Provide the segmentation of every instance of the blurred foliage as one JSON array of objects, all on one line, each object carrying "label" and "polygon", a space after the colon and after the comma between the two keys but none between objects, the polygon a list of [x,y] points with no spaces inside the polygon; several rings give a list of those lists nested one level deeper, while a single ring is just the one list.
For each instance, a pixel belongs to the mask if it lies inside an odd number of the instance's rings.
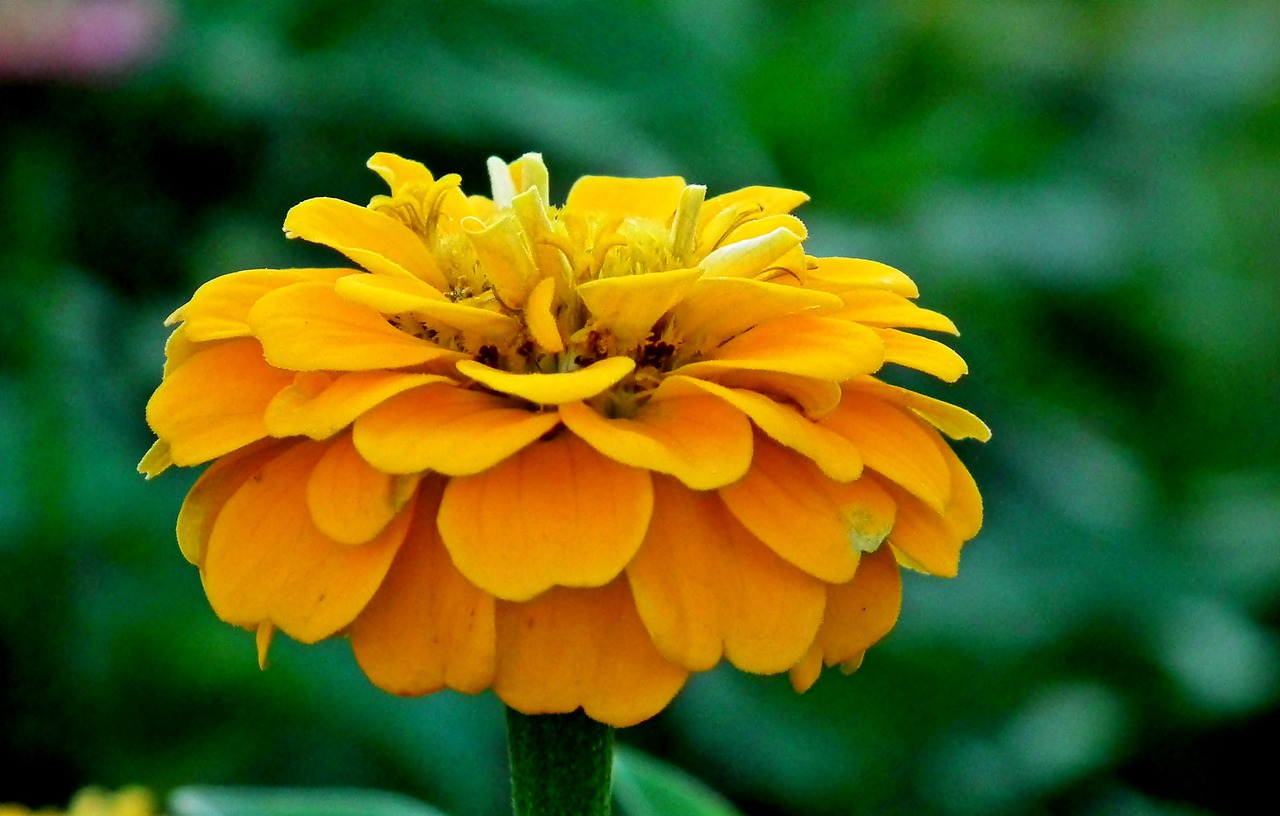
[{"label": "blurred foliage", "polygon": [[801,698],[780,678],[753,678],[727,669],[695,678],[669,711],[620,738],[686,769],[751,814],[1179,814],[1239,812],[1240,793],[1267,783],[1249,776],[1251,749],[1280,724],[1280,426],[1265,419],[1280,399],[1280,232],[1275,227],[1280,188],[1280,7],[1269,0],[1062,0],[811,2],[756,0],[383,2],[190,0],[177,6],[161,58],[122,77],[0,83],[0,603],[0,800],[56,804],[85,784],[347,786],[403,791],[454,814],[502,814],[506,797],[501,708],[492,696],[393,700],[365,682],[344,644],[277,648],[270,671],[258,673],[251,636],[216,622],[173,540],[172,521],[192,473],[144,484],[133,467],[150,442],[142,407],[159,378],[164,318],[199,282],[238,268],[332,262],[328,255],[280,236],[286,208],[316,194],[365,201],[381,188],[362,163],[376,150],[400,151],[483,192],[485,156],[544,152],[560,197],[579,173],[680,174],[718,191],[758,182],[806,189],[811,252],[879,258],[911,273],[927,305],[955,318],[973,374],[955,388],[921,387],[975,409],[996,431],[991,444],[960,446],[987,498],[989,519],[954,581],[909,580],[900,626],[852,678],[832,672]]}]

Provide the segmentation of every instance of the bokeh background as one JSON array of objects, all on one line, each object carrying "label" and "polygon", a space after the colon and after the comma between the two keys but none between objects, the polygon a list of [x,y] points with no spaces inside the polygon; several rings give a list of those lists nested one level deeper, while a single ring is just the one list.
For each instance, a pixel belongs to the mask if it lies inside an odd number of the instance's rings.
[{"label": "bokeh background", "polygon": [[1272,744],[1280,722],[1280,277],[1280,6],[1271,1],[1109,0],[876,1],[686,0],[592,2],[348,0],[0,0],[0,802],[62,803],[82,784],[369,786],[405,792],[459,815],[506,812],[502,708],[491,695],[394,700],[367,684],[343,642],[308,648],[278,643],[269,672],[258,672],[251,635],[216,622],[173,540],[172,519],[195,474],[173,473],[147,484],[133,470],[151,440],[142,408],[159,379],[165,318],[201,281],[240,268],[334,263],[336,257],[282,238],[280,223],[292,203],[323,194],[363,202],[382,189],[363,163],[375,150],[399,151],[484,192],[486,156],[544,152],[557,198],[580,173],[682,175],[717,192],[765,182],[809,191],[810,252],[876,258],[904,269],[921,285],[923,304],[955,318],[972,373],[956,387],[922,386],[978,412],[996,431],[989,445],[959,445],[987,496],[988,522],[953,581],[910,576],[900,625],[852,677],[832,670],[803,698],[782,679],[722,671],[695,678],[668,711],[620,738],[701,778],[750,814],[1196,814],[1241,812],[1239,793],[1261,788],[1253,743]]}]

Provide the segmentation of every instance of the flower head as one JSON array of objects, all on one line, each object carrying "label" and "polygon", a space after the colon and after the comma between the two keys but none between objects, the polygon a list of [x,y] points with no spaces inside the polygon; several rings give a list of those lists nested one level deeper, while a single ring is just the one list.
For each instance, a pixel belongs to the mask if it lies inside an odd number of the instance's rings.
[{"label": "flower head", "polygon": [[877,379],[888,363],[955,381],[967,367],[947,346],[903,329],[956,332],[950,319],[913,304],[918,289],[902,272],[872,261],[808,256],[805,225],[789,213],[808,198],[792,190],[755,186],[715,197],[679,178],[581,178],[560,207],[551,206],[547,171],[539,155],[489,163],[493,198],[462,195],[457,175],[436,178],[417,162],[380,153],[368,162],[391,189],[365,207],[325,197],[305,201],[288,212],[286,234],[334,248],[362,268],[255,269],[205,283],[173,317],[164,378],[148,405],[147,418],[159,439],[139,468],[151,477],[169,465],[212,463],[183,503],[176,532],[184,555],[199,567],[209,601],[222,620],[258,631],[261,659],[276,628],[305,643],[345,634],[369,679],[396,695],[492,688],[509,706],[529,714],[584,710],[602,723],[631,725],[663,709],[690,674],[725,659],[750,673],[789,672],[798,690],[813,684],[823,664],[850,667],[895,624],[900,601],[899,564],[938,575],[954,575],[961,546],[981,525],[981,499],[970,475],[940,436],[989,438],[987,426],[967,411]]}]

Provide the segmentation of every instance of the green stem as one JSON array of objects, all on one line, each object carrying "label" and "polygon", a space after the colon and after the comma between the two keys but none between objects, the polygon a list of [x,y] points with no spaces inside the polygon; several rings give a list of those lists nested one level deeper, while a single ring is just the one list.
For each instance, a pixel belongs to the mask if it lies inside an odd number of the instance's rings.
[{"label": "green stem", "polygon": [[526,715],[508,707],[507,723],[512,782],[512,795],[515,816],[610,816],[613,729],[590,718],[580,710],[567,714]]}]

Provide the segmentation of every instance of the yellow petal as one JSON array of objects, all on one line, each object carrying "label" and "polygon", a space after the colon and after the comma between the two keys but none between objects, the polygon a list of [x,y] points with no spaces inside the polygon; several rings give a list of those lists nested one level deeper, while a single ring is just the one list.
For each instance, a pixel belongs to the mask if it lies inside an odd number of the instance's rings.
[{"label": "yellow petal", "polygon": [[809,196],[802,192],[788,189],[763,186],[751,186],[707,199],[702,206],[699,231],[707,230],[712,221],[720,218],[723,213],[732,212],[736,221],[743,221],[777,214],[788,213],[809,200]]},{"label": "yellow petal", "polygon": [[893,527],[894,505],[881,489],[865,477],[854,482],[838,483],[824,476],[811,462],[767,440],[759,439],[751,471],[743,479],[719,491],[729,510],[749,531],[772,548],[780,556],[819,579],[837,584],[852,578],[861,553],[877,549]]},{"label": "yellow petal", "polygon": [[295,205],[286,216],[284,228],[287,235],[333,248],[371,272],[396,276],[414,276],[443,291],[449,289],[449,284],[423,240],[401,222],[383,213],[333,198],[313,198]]},{"label": "yellow petal", "polygon": [[635,361],[628,357],[611,357],[596,362],[584,368],[569,372],[548,374],[536,373],[525,374],[502,371],[472,360],[461,360],[455,365],[461,374],[493,390],[544,405],[554,405],[590,398],[615,385],[635,369]]},{"label": "yellow petal", "polygon": [[626,570],[639,613],[660,652],[668,659],[696,672],[712,668],[724,654],[739,669],[759,673],[775,673],[786,670],[806,652],[822,620],[825,589],[823,583],[792,566],[747,532],[712,493],[691,491],[668,477],[654,476],[654,516],[644,544]]},{"label": "yellow petal", "polygon": [[705,278],[698,281],[673,313],[673,321],[690,343],[696,347],[709,349],[758,325],[781,316],[809,310],[833,311],[841,306],[839,298],[832,294],[744,278]]},{"label": "yellow petal", "polygon": [[413,495],[417,485],[418,474],[397,477],[375,469],[360,456],[348,434],[335,439],[313,470],[307,483],[306,500],[313,522],[318,530],[339,543],[356,545],[370,541],[398,514]]},{"label": "yellow petal", "polygon": [[184,324],[187,339],[198,342],[251,335],[251,331],[248,321],[248,314],[253,304],[265,294],[285,286],[303,282],[331,282],[356,271],[347,269],[257,269],[243,271],[221,276],[206,283],[196,290],[190,301],[171,315],[166,321],[166,326],[181,320]]},{"label": "yellow petal", "polygon": [[310,643],[334,635],[351,623],[379,587],[405,535],[413,515],[407,508],[376,539],[355,548],[337,543],[322,534],[312,523],[305,496],[309,474],[328,446],[324,443],[302,442],[267,463],[228,500],[213,525],[202,569],[205,591],[217,615],[226,622],[250,628],[269,620],[295,640]]},{"label": "yellow petal", "polygon": [[854,323],[817,316],[798,314],[780,317],[762,324],[730,340],[708,354],[706,360],[692,363],[680,369],[678,373],[705,378],[738,369],[772,371],[839,382],[876,371],[882,366],[883,346],[873,330]]},{"label": "yellow petal", "polygon": [[951,476],[952,494],[944,515],[944,520],[956,535],[963,541],[968,541],[977,535],[983,523],[983,502],[975,481],[970,473],[945,441],[935,435],[935,441],[939,450],[947,464]]},{"label": "yellow petal", "polygon": [[484,274],[492,284],[495,294],[502,303],[510,308],[521,308],[540,278],[518,218],[513,214],[508,214],[488,225],[478,218],[463,219],[461,226],[474,248]]},{"label": "yellow petal", "polygon": [[348,300],[385,315],[391,315],[415,310],[425,303],[449,302],[446,296],[433,287],[416,278],[357,273],[344,276],[335,281],[333,288],[336,293]]},{"label": "yellow petal", "polygon": [[370,680],[384,691],[403,696],[428,694],[447,687],[466,693],[479,693],[492,683],[495,664],[495,617],[493,597],[471,585],[454,566],[434,524],[445,479],[429,477],[422,485],[415,520],[380,589],[347,631],[356,659]]},{"label": "yellow petal", "polygon": [[599,587],[614,579],[631,559],[643,539],[652,508],[652,488],[649,473],[604,458],[574,436],[565,434],[530,446],[482,474],[451,479],[445,491],[438,519],[439,529],[457,567],[477,586],[505,600],[527,600],[555,586]]},{"label": "yellow petal", "polygon": [[178,325],[167,339],[165,347],[165,361],[163,373],[166,377],[193,356],[197,352],[225,342],[221,341],[195,342],[187,337],[185,325]]},{"label": "yellow petal", "polygon": [[849,388],[867,393],[885,401],[907,408],[953,439],[974,438],[984,442],[991,438],[991,430],[981,419],[963,408],[902,388],[890,385],[871,377],[865,377],[850,383]]},{"label": "yellow petal", "polygon": [[910,328],[942,332],[959,335],[958,329],[949,318],[937,312],[921,308],[908,299],[892,292],[867,289],[848,292],[841,296],[845,306],[839,310],[839,316],[871,326],[894,328]]},{"label": "yellow petal", "polygon": [[187,494],[178,515],[176,529],[178,544],[183,555],[192,564],[201,565],[214,523],[225,504],[249,478],[253,476],[269,461],[288,449],[292,443],[280,443],[273,440],[266,440],[219,458],[208,467]]},{"label": "yellow petal", "polygon": [[261,342],[267,358],[274,365],[296,371],[334,370],[353,371],[407,367],[436,360],[461,359],[465,356],[393,328],[378,312],[351,302],[336,294],[331,285],[306,283],[283,288],[263,296],[250,311],[250,323]]},{"label": "yellow petal", "polygon": [[893,498],[897,507],[897,516],[889,540],[899,557],[899,562],[911,569],[943,577],[953,577],[957,574],[960,552],[964,542],[951,525],[947,524],[940,514],[900,487],[885,480],[880,480],[881,485]]},{"label": "yellow petal", "polygon": [[661,389],[633,418],[606,418],[584,403],[568,403],[560,407],[561,418],[567,427],[601,453],[617,462],[675,476],[693,489],[710,490],[742,478],[750,464],[752,444],[751,424],[740,411],[716,397],[695,394],[676,397]]},{"label": "yellow petal", "polygon": [[794,403],[811,419],[818,419],[832,412],[839,404],[843,393],[839,385],[828,380],[769,371],[736,370],[723,372],[714,376],[714,381],[726,387],[746,389],[760,393],[779,401]]},{"label": "yellow petal", "polygon": [[148,480],[156,477],[173,465],[169,443],[161,439],[157,439],[148,450],[138,465],[138,472],[144,475]]},{"label": "yellow petal", "polygon": [[900,611],[902,590],[900,573],[890,547],[884,547],[863,557],[853,581],[844,584],[828,587],[826,609],[823,624],[813,644],[828,667],[856,660],[890,631],[896,623]]},{"label": "yellow petal", "polygon": [[948,346],[927,338],[893,329],[872,329],[883,339],[885,352],[884,359],[886,363],[895,363],[927,373],[947,382],[954,382],[969,371],[962,357]]},{"label": "yellow petal", "polygon": [[663,387],[672,391],[673,396],[693,390],[708,393],[718,397],[748,416],[758,427],[774,440],[802,454],[816,463],[828,477],[845,483],[858,477],[862,468],[862,462],[856,447],[838,434],[808,419],[794,408],[779,403],[768,397],[750,390],[728,388],[714,383],[673,374],[664,381]]},{"label": "yellow petal", "polygon": [[543,352],[551,354],[559,354],[566,349],[560,332],[554,307],[554,299],[556,291],[556,281],[551,278],[545,278],[533,288],[524,310],[525,321],[530,334]]},{"label": "yellow petal", "polygon": [[394,195],[407,185],[413,184],[428,187],[434,182],[433,176],[424,165],[416,161],[405,159],[395,154],[383,152],[374,154],[368,161],[366,166],[377,173],[387,184]]},{"label": "yellow petal", "polygon": [[636,611],[626,580],[621,579],[595,590],[555,588],[526,603],[497,603],[497,668],[493,689],[506,705],[527,714],[566,713],[581,707],[594,720],[617,727],[632,726],[655,715],[673,699],[687,677],[687,671],[662,657],[652,643]]},{"label": "yellow petal", "polygon": [[577,292],[598,323],[613,334],[621,348],[629,348],[643,340],[662,316],[685,297],[702,274],[699,269],[679,269],[666,271],[599,279],[579,285]]},{"label": "yellow petal", "polygon": [[263,359],[261,346],[251,337],[219,342],[199,351],[166,376],[147,404],[147,421],[158,436],[169,444],[172,463],[182,466],[198,464],[235,450],[266,436],[268,432],[263,417],[266,407],[278,392],[292,381],[292,373],[270,367]]},{"label": "yellow petal", "polygon": [[361,371],[335,375],[327,372],[303,372],[296,375],[293,384],[280,391],[267,407],[265,414],[266,427],[275,437],[306,436],[324,440],[345,428],[366,412],[395,395],[424,384],[453,382],[444,376],[382,371]]},{"label": "yellow petal", "polygon": [[951,478],[949,470],[934,440],[936,433],[919,419],[897,407],[864,393],[847,391],[840,407],[821,422],[855,444],[863,458],[865,465],[903,486],[941,514],[951,497]]},{"label": "yellow petal", "polygon": [[510,402],[498,396],[448,385],[431,384],[394,397],[361,417],[355,422],[353,439],[362,456],[376,467],[388,473],[403,474],[431,470],[452,476],[472,475],[488,469],[518,452],[557,426],[560,420],[557,414],[532,412],[511,406]]},{"label": "yellow petal", "polygon": [[837,294],[851,290],[866,288],[880,288],[908,298],[916,298],[919,294],[918,287],[907,275],[896,269],[875,261],[835,257],[823,258],[813,258],[805,276],[806,285]]},{"label": "yellow petal", "polygon": [[567,197],[565,209],[586,212],[610,213],[630,218],[656,220],[665,224],[673,217],[686,184],[682,178],[673,176],[650,178],[623,178],[599,176],[582,176],[572,187]]},{"label": "yellow petal", "polygon": [[767,269],[787,252],[800,246],[802,238],[788,229],[779,227],[766,234],[724,245],[709,254],[699,264],[706,277],[754,277]]}]

